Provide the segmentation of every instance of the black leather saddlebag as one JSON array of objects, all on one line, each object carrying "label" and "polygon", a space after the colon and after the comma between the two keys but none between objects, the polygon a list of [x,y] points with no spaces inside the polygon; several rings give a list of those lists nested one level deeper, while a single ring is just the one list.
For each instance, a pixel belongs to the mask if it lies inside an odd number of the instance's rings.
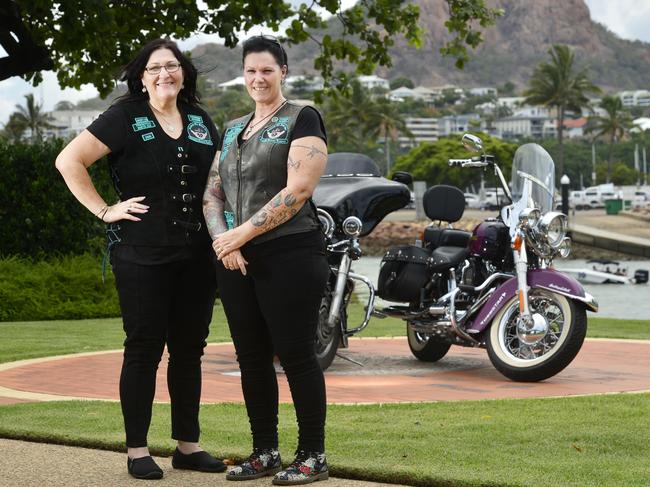
[{"label": "black leather saddlebag", "polygon": [[378,281],[378,287],[377,292],[378,296],[385,300],[410,303],[419,302],[421,289],[429,282],[431,275],[429,268],[430,258],[430,251],[419,247],[407,245],[395,247],[388,250],[382,259]]}]

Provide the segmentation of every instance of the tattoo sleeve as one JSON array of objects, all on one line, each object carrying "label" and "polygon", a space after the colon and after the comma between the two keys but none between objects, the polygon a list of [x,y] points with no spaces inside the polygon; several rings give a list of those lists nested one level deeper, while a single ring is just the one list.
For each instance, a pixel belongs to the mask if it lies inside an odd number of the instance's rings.
[{"label": "tattoo sleeve", "polygon": [[208,231],[213,240],[220,234],[226,232],[228,229],[224,214],[225,200],[225,193],[223,192],[221,180],[218,169],[220,152],[217,152],[208,176],[206,187],[203,197],[203,211]]},{"label": "tattoo sleeve", "polygon": [[286,187],[274,197],[250,219],[251,224],[260,230],[260,233],[264,233],[280,225],[288,220],[298,212],[305,202],[298,203],[296,196],[290,192]]}]

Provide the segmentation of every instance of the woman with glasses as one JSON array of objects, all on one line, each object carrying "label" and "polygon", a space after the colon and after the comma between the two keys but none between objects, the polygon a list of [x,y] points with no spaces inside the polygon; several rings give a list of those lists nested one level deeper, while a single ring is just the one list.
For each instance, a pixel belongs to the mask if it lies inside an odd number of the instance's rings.
[{"label": "woman with glasses", "polygon": [[[174,468],[214,472],[225,471],[226,465],[199,448],[199,404],[201,389],[201,359],[211,319],[216,290],[213,253],[201,209],[201,198],[219,139],[217,131],[208,115],[200,108],[196,90],[197,70],[172,41],[160,39],[148,43],[124,69],[121,80],[126,82],[129,91],[62,150],[55,163],[74,196],[99,219],[108,224],[109,246],[126,336],[120,383],[120,397],[125,426],[129,473],[135,478],[158,479],[164,474],[149,454],[147,442],[156,382],[156,371],[166,344],[169,353],[167,381],[171,402],[172,437],[179,443],[171,462]],[[107,155],[110,172],[120,202],[110,205],[97,193],[86,168]]]},{"label": "woman with glasses", "polygon": [[[280,485],[302,484],[329,478],[324,449],[326,402],[324,377],[315,356],[314,341],[319,309],[329,270],[325,255],[325,244],[311,196],[325,167],[327,154],[325,129],[320,115],[314,108],[289,101],[282,95],[282,86],[288,70],[286,52],[275,38],[257,35],[243,43],[243,66],[246,89],[255,103],[255,112],[227,123],[221,146],[211,170],[204,196],[204,213],[217,258],[217,275],[222,303],[226,313],[240,368],[242,386],[253,438],[253,451],[247,461],[228,472],[227,480],[246,480],[276,474],[272,483]],[[273,361],[278,356],[288,380],[299,426],[299,436],[295,460],[283,471],[278,448],[278,386]]]}]

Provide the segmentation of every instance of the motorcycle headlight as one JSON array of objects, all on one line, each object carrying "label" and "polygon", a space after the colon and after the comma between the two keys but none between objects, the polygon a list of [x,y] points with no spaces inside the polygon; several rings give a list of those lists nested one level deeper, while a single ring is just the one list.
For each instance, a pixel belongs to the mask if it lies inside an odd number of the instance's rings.
[{"label": "motorcycle headlight", "polygon": [[533,208],[527,208],[522,211],[519,217],[520,224],[525,227],[530,228],[534,228],[537,224],[540,218],[541,214],[540,210]]},{"label": "motorcycle headlight", "polygon": [[324,210],[318,207],[317,212],[319,221],[323,232],[328,239],[332,237],[335,227],[334,221],[330,214]]},{"label": "motorcycle headlight", "polygon": [[558,251],[561,258],[566,258],[570,255],[571,251],[571,240],[569,237],[565,237],[560,244],[558,248]]},{"label": "motorcycle headlight", "polygon": [[357,237],[360,235],[362,227],[362,223],[360,219],[354,216],[350,216],[343,221],[342,226],[343,232],[347,235],[351,237]]},{"label": "motorcycle headlight", "polygon": [[537,226],[538,232],[547,240],[548,244],[557,249],[566,235],[567,225],[566,215],[558,212],[549,212],[542,216]]}]

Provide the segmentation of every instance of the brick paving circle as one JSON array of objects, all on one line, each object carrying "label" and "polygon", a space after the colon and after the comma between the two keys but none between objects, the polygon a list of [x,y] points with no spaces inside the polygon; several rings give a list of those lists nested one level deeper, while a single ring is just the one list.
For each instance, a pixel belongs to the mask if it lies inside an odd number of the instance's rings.
[{"label": "brick paving circle", "polygon": [[[614,340],[587,340],[578,356],[570,366],[557,376],[540,383],[522,383],[509,381],[493,368],[484,350],[453,347],[444,359],[434,364],[419,362],[410,353],[405,338],[387,339],[350,339],[350,348],[342,351],[344,355],[364,364],[360,366],[338,358],[326,373],[328,403],[358,403],[463,400],[560,396],[650,390],[650,341]],[[67,399],[73,397],[114,400],[118,399],[118,384],[122,355],[121,351],[63,357],[3,365],[0,369],[0,404],[28,400]],[[203,403],[242,402],[239,374],[232,344],[210,344],[205,351],[203,372]],[[156,401],[169,401],[166,386],[166,357],[162,358],[158,376]],[[284,375],[279,372],[280,401],[291,402],[290,394]]]}]

